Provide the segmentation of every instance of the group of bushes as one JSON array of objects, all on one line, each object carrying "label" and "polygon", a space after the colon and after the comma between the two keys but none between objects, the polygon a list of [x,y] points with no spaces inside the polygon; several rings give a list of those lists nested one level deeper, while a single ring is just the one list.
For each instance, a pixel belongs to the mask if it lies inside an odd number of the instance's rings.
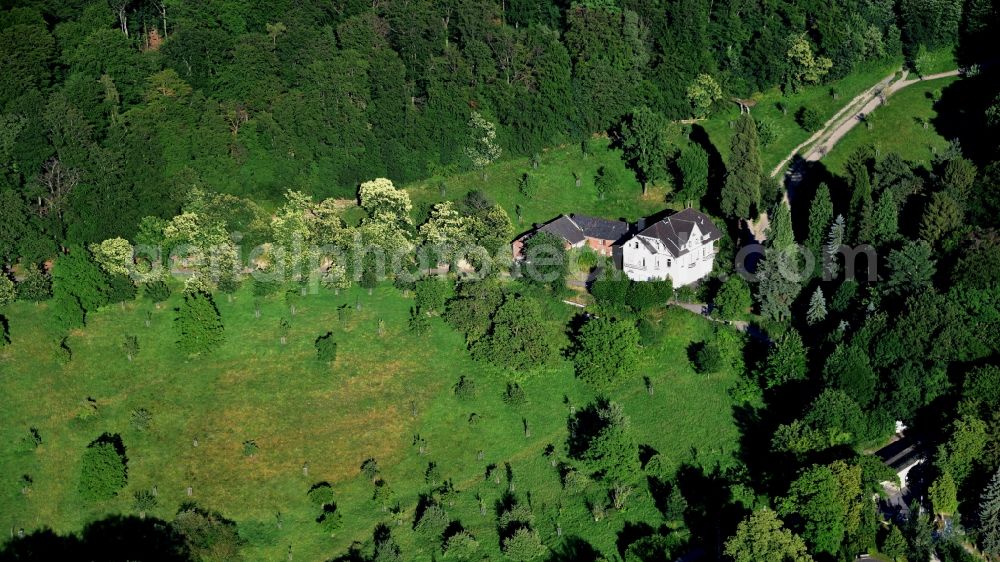
[{"label": "group of bushes", "polygon": [[607,276],[593,282],[590,288],[591,293],[601,306],[614,310],[620,310],[629,309],[638,313],[646,311],[658,305],[666,304],[673,296],[673,288],[671,280],[636,282],[621,276]]}]

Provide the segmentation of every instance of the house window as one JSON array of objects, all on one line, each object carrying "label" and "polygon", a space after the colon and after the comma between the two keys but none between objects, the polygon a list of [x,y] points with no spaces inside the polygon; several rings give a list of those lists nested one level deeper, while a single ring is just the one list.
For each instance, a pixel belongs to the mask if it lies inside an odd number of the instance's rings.
[{"label": "house window", "polygon": [[666,265],[668,268],[672,266],[672,259],[670,258],[669,257],[666,261]]},{"label": "house window", "polygon": [[643,258],[642,261],[642,267],[644,267],[645,269],[646,263],[645,258]]}]

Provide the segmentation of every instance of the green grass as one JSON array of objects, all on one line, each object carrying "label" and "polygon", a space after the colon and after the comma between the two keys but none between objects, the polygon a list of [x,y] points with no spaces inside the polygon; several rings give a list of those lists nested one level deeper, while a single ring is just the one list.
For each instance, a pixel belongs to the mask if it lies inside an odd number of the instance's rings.
[{"label": "green grass", "polygon": [[[801,128],[795,120],[795,115],[801,106],[811,107],[818,111],[825,122],[853,98],[899,68],[901,61],[888,61],[861,69],[831,84],[807,87],[798,93],[785,95],[776,87],[756,97],[758,104],[750,111],[756,120],[770,122],[777,134],[775,140],[769,145],[761,148],[761,156],[764,170],[768,173],[792,151],[796,146],[810,137],[812,133]],[[725,111],[714,113],[710,119],[702,123],[713,145],[718,149],[724,160],[728,160],[732,130],[729,124],[739,118],[739,108],[734,104],[727,104]],[[777,108],[779,102],[788,106],[787,115]],[[831,88],[835,88],[838,95],[836,100],[831,93]]]},{"label": "green grass", "polygon": [[[625,167],[619,150],[610,149],[608,139],[596,138],[592,142],[592,154],[584,156],[578,145],[567,145],[551,148],[541,153],[539,167],[533,170],[530,158],[517,158],[501,161],[489,167],[486,180],[477,170],[451,176],[443,180],[446,187],[443,196],[440,187],[442,180],[438,178],[413,183],[406,186],[416,209],[426,209],[436,202],[461,199],[468,192],[476,190],[482,191],[506,210],[514,222],[516,232],[530,229],[532,224],[546,222],[561,214],[586,214],[608,218],[623,218],[632,221],[665,208],[663,187],[650,189],[646,197],[642,197],[642,190],[633,173]],[[600,167],[612,169],[619,180],[619,188],[602,200],[597,196],[594,179]],[[524,173],[529,173],[537,183],[537,192],[529,198],[519,193],[518,183]],[[517,225],[516,206],[522,209],[522,223]],[[581,186],[576,188],[574,171],[581,176]]]},{"label": "green grass", "polygon": [[[939,151],[947,147],[948,141],[935,130],[934,121],[937,116],[930,94],[947,86],[960,78],[952,77],[916,83],[898,92],[889,98],[889,103],[875,110],[872,130],[862,124],[857,125],[838,142],[835,148],[822,161],[834,174],[840,174],[847,159],[854,150],[868,144],[874,145],[882,154],[896,152],[905,159],[929,168],[935,150]],[[927,119],[928,126],[925,130],[920,119]]]},{"label": "green grass", "polygon": [[[436,548],[410,531],[418,494],[428,491],[422,477],[428,461],[434,461],[461,493],[448,512],[476,535],[491,559],[499,556],[493,505],[506,486],[483,482],[485,465],[511,463],[521,499],[530,491],[537,527],[546,543],[554,546],[557,519],[567,536],[580,536],[609,553],[625,521],[646,521],[657,527],[662,519],[643,487],[633,495],[627,510],[595,523],[580,498],[563,497],[557,474],[542,453],[552,443],[563,460],[569,407],[589,404],[594,394],[574,378],[570,364],[563,361],[522,381],[530,402],[519,410],[510,409],[499,399],[507,378],[470,360],[460,335],[435,318],[427,335],[415,336],[404,329],[412,301],[386,285],[370,295],[358,289],[337,296],[326,292],[305,298],[293,318],[279,298],[263,302],[261,319],[255,319],[250,294],[218,302],[226,327],[226,344],[205,358],[187,359],[175,352],[172,309],[178,296],[158,310],[143,301],[108,307],[93,315],[87,327],[69,336],[74,359],[64,367],[55,361],[55,344],[42,328],[48,306],[19,303],[7,307],[13,343],[0,351],[0,393],[6,398],[0,416],[0,496],[0,518],[6,526],[31,530],[47,526],[65,534],[109,513],[131,513],[132,492],[157,485],[161,504],[150,514],[169,520],[189,498],[234,520],[251,540],[245,550],[246,560],[283,559],[290,544],[297,560],[320,560],[345,551],[352,542],[368,540],[376,523],[390,519],[371,503],[372,485],[357,470],[364,458],[375,457],[405,510],[405,523],[392,531],[407,559],[429,560]],[[611,394],[631,416],[638,440],[663,453],[671,465],[728,463],[739,440],[727,391],[736,378],[728,372],[708,378],[694,374],[685,357],[688,343],[709,337],[715,324],[682,310],[668,310],[662,320],[663,340],[645,353],[639,374],[651,377],[657,392],[649,397],[639,375]],[[77,496],[80,458],[86,445],[104,432],[121,433],[129,460],[129,487],[116,499],[91,506]],[[333,483],[346,526],[330,539],[313,520],[319,513],[305,498],[310,484],[325,480]],[[312,341],[329,329],[338,340],[338,359],[332,367],[316,361]],[[459,402],[449,390],[460,375],[474,376],[481,393],[471,402]],[[37,450],[23,454],[12,445],[34,425],[44,441]],[[142,407],[153,412],[152,430],[141,433],[129,426],[130,411]],[[546,317],[559,327],[577,310],[554,301],[546,303]],[[138,334],[141,350],[131,364],[119,349],[123,333]],[[99,403],[99,415],[83,422],[75,417],[88,396]],[[292,318],[288,343],[280,346],[276,328],[281,317]],[[363,307],[341,323],[335,308],[357,303]],[[254,438],[260,450],[253,459],[242,455],[242,442]],[[428,455],[420,456],[411,444],[416,433],[428,441]],[[31,493],[22,496],[18,480],[25,473],[35,480]],[[479,516],[477,493],[489,502],[488,517]],[[466,422],[473,411],[483,420],[475,428]],[[378,320],[383,318],[388,332],[378,337]],[[145,312],[152,311],[151,328],[144,327]],[[524,437],[523,419],[530,424],[531,438]],[[274,522],[279,511],[284,524],[280,531]]]},{"label": "green grass", "polygon": [[958,67],[953,48],[945,48],[928,51],[922,68],[924,76],[953,70]]}]

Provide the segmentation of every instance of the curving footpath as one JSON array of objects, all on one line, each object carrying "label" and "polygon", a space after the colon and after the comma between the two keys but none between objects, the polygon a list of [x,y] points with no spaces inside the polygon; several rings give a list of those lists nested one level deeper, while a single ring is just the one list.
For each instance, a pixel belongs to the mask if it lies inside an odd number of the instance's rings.
[{"label": "curving footpath", "polygon": [[[907,79],[908,71],[903,71],[898,80],[894,80],[897,73],[887,76],[851,100],[827,121],[822,128],[792,150],[790,154],[771,171],[770,177],[775,177],[784,171],[797,155],[801,155],[801,160],[796,162],[786,173],[783,203],[789,205],[789,194],[802,180],[804,163],[820,160],[852,129],[863,121],[864,117],[886,102],[889,96],[915,83],[960,75],[960,69],[933,74],[919,78]],[[748,228],[756,240],[761,241],[766,240],[766,230],[769,223],[767,212],[761,214],[757,221],[748,221]]]}]

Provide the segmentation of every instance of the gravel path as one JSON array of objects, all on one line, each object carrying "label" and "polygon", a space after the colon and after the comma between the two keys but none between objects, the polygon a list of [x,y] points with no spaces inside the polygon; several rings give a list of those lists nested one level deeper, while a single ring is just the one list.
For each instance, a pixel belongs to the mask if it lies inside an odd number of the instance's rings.
[{"label": "gravel path", "polygon": [[[836,144],[840,140],[852,129],[863,121],[864,117],[886,102],[889,96],[902,89],[919,82],[957,76],[961,72],[958,69],[917,78],[907,79],[908,72],[904,71],[897,81],[895,73],[886,77],[851,100],[826,122],[822,128],[792,150],[790,154],[771,171],[770,176],[775,177],[785,171],[785,187],[783,198],[784,203],[788,205],[795,189],[802,182],[805,163],[818,161],[831,151]],[[768,216],[765,211],[756,221],[748,221],[748,228],[756,241],[763,242],[766,238],[766,230],[769,224]],[[796,156],[802,156],[800,160],[786,170]]]}]

